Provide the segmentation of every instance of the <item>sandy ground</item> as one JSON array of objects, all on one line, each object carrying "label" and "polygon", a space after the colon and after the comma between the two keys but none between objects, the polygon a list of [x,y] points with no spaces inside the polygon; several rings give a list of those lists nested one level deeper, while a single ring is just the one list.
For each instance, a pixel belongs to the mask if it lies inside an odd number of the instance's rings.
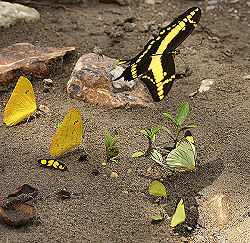
[{"label": "sandy ground", "polygon": [[[44,4],[40,2],[28,5],[36,8],[41,13],[41,19],[33,23],[20,24],[7,29],[0,29],[0,48],[19,42],[26,42],[42,46],[76,46],[76,56],[67,61],[61,70],[47,76],[54,80],[54,88],[48,93],[42,93],[43,81],[33,82],[37,104],[47,104],[51,111],[28,123],[8,127],[2,122],[0,128],[1,153],[0,168],[0,198],[23,184],[27,183],[39,189],[39,196],[31,203],[37,208],[37,216],[33,222],[20,228],[14,228],[0,222],[0,242],[169,242],[180,242],[182,235],[191,242],[249,242],[249,138],[248,81],[245,76],[249,73],[248,59],[247,13],[250,9],[244,1],[234,4],[218,3],[213,10],[206,10],[207,2],[179,1],[167,1],[151,6],[133,0],[130,6],[121,6],[113,4],[104,4],[88,1],[80,5],[58,5]],[[167,98],[157,104],[155,109],[112,110],[70,99],[66,93],[66,85],[77,57],[93,51],[95,46],[101,49],[105,55],[119,59],[134,57],[163,23],[172,20],[187,9],[201,3],[202,15],[200,24],[189,38],[180,46],[181,56],[185,63],[177,56],[176,63],[177,71],[183,71],[187,65],[191,72],[187,78],[176,80]],[[171,126],[162,113],[167,112],[174,115],[177,108],[184,100],[190,103],[190,112],[186,124],[197,124],[198,128],[192,130],[197,146],[199,166],[195,172],[171,174],[156,164],[150,174],[145,171],[153,162],[146,159],[132,159],[131,155],[136,151],[144,151],[148,143],[139,130],[160,125]],[[89,119],[84,141],[80,147],[62,156],[60,160],[68,166],[69,170],[65,172],[51,170],[38,166],[37,159],[49,158],[49,147],[58,121],[62,120],[72,106],[76,106],[81,112],[83,119]],[[148,193],[148,188],[152,180],[161,178],[167,189],[168,196],[163,205],[168,215],[172,215],[177,201],[181,197],[185,200],[187,223],[178,227],[174,233],[167,219],[159,224],[152,224],[151,216],[157,214],[158,210]],[[215,216],[209,214],[206,219],[201,215],[202,203],[221,192],[228,197],[230,213],[230,222],[224,227],[220,227],[212,220]],[[100,164],[105,161],[104,132],[105,127],[115,136],[119,136],[120,161],[116,163],[108,163],[105,167]],[[199,94],[190,101],[189,94],[199,89],[202,79],[215,78],[215,84],[207,93]],[[62,200],[54,196],[55,192],[65,187],[73,194],[70,200]],[[1,93],[1,121],[3,117],[4,107],[12,91]],[[156,145],[168,144],[170,140],[164,132],[160,132],[156,140]],[[88,155],[88,161],[78,161],[84,147]],[[116,172],[120,176],[116,179],[109,177],[111,172]],[[152,31],[145,30],[152,20]],[[97,177],[92,174],[96,169],[101,173]],[[125,19],[132,18],[133,26]]]}]

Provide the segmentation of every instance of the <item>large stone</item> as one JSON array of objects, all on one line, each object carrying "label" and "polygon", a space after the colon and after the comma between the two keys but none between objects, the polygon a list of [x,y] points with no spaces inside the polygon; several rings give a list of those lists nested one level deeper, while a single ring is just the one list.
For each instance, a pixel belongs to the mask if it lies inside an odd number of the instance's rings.
[{"label": "large stone", "polygon": [[203,205],[204,207],[204,216],[210,219],[209,221],[212,222],[216,222],[217,220],[217,224],[220,226],[225,226],[229,221],[229,215],[228,200],[227,196],[226,196],[222,194],[218,194],[212,198],[204,203]]},{"label": "large stone", "polygon": [[116,66],[117,60],[101,55],[90,53],[82,56],[77,62],[72,73],[70,80],[68,81],[67,88],[68,95],[72,98],[78,99],[87,102],[111,108],[126,107],[126,108],[137,107],[142,107],[151,108],[155,105],[151,102],[151,97],[146,93],[144,85],[140,82],[136,82],[133,80],[129,82],[122,79],[112,82],[111,81],[120,75],[124,69],[120,66]]},{"label": "large stone", "polygon": [[56,68],[61,67],[63,60],[63,56],[67,53],[72,52],[76,47],[65,47],[61,48],[47,47],[41,47],[32,45],[28,43],[18,43],[7,47],[0,49],[0,90],[6,86],[12,81],[22,75],[31,76],[37,78],[42,78],[47,73],[52,71]]},{"label": "large stone", "polygon": [[130,2],[130,0],[99,0],[100,2],[107,3],[116,3],[120,5],[128,5]]},{"label": "large stone", "polygon": [[36,20],[40,18],[40,14],[39,13],[36,9],[21,5],[21,4],[12,3],[1,1],[0,2],[0,26],[7,27],[8,27],[17,23],[24,22],[32,21]]}]

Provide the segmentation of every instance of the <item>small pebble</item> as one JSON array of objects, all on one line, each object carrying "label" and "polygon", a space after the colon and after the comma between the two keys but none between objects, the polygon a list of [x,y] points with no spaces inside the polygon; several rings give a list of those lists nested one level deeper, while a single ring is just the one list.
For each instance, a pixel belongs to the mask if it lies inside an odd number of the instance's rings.
[{"label": "small pebble", "polygon": [[127,174],[130,174],[132,171],[132,169],[128,169],[127,172]]},{"label": "small pebble", "polygon": [[50,110],[47,106],[43,105],[40,105],[39,108],[39,110],[44,111],[42,112],[49,113],[50,111]]},{"label": "small pebble", "polygon": [[230,3],[233,4],[238,3],[240,1],[238,0],[231,0]]},{"label": "small pebble", "polygon": [[209,2],[208,0],[208,5],[213,5],[217,4],[217,0],[210,0]]},{"label": "small pebble", "polygon": [[189,97],[191,99],[195,98],[193,97],[199,92],[195,91],[191,93],[190,92]]},{"label": "small pebble", "polygon": [[156,0],[145,0],[144,2],[147,4],[155,4],[156,2]]},{"label": "small pebble", "polygon": [[242,231],[238,226],[236,229],[236,231],[240,234],[244,233],[243,229]]},{"label": "small pebble", "polygon": [[49,85],[47,86],[53,85],[53,80],[51,79],[44,79],[43,82],[44,84]]},{"label": "small pebble", "polygon": [[211,10],[215,9],[215,6],[213,5],[209,6],[208,7],[207,5],[206,10]]},{"label": "small pebble", "polygon": [[115,172],[111,172],[110,177],[113,178],[118,178],[118,174]]},{"label": "small pebble", "polygon": [[214,84],[215,80],[213,79],[204,79],[203,81],[202,79],[201,85],[199,89],[199,91],[200,93],[208,91],[212,86]]}]

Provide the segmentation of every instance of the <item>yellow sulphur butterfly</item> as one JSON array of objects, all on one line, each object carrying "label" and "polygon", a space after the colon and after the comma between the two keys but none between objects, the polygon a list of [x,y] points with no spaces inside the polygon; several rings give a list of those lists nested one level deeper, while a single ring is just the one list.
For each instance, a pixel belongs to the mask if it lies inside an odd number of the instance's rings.
[{"label": "yellow sulphur butterfly", "polygon": [[35,97],[31,82],[26,78],[22,76],[21,76],[18,81],[5,108],[4,117],[4,121],[8,126],[12,126],[17,124],[26,118],[31,116],[36,110],[37,109],[36,104]]},{"label": "yellow sulphur butterfly", "polygon": [[177,143],[176,148],[171,151],[168,155],[166,159],[166,163],[171,167],[173,167],[181,169],[193,170],[195,168],[196,164],[196,157],[197,159],[196,151],[193,138],[191,133],[188,129],[185,134],[181,141]]},{"label": "yellow sulphur butterfly", "polygon": [[63,154],[73,148],[77,146],[81,143],[83,134],[81,114],[77,108],[73,107],[68,113],[64,119],[61,126],[58,128],[53,138],[50,149],[50,155],[53,156],[59,156]]},{"label": "yellow sulphur butterfly", "polygon": [[166,196],[167,194],[165,186],[160,182],[156,180],[152,182],[149,188],[149,191],[150,195],[159,196]]},{"label": "yellow sulphur butterfly", "polygon": [[178,204],[176,208],[176,210],[173,216],[172,217],[171,223],[171,227],[174,227],[179,224],[185,221],[185,210],[184,206],[183,199],[181,199]]}]

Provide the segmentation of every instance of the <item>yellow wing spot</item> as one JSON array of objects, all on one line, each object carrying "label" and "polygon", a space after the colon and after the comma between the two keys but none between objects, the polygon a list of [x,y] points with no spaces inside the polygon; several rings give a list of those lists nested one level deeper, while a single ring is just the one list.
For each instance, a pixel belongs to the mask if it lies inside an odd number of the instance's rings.
[{"label": "yellow wing spot", "polygon": [[160,40],[161,38],[159,35],[156,39],[156,40]]},{"label": "yellow wing spot", "polygon": [[160,33],[160,35],[164,34],[165,32],[165,30],[162,30]]},{"label": "yellow wing spot", "polygon": [[53,165],[56,169],[59,165],[59,164],[56,160],[53,164]]},{"label": "yellow wing spot", "polygon": [[192,20],[192,15],[188,15],[187,18],[188,19],[190,23],[196,23],[196,22]]},{"label": "yellow wing spot", "polygon": [[41,160],[41,164],[44,164],[44,166],[47,162],[47,160]]},{"label": "yellow wing spot", "polygon": [[175,75],[172,75],[170,79],[173,80],[171,79],[175,78]]},{"label": "yellow wing spot", "polygon": [[64,166],[60,165],[59,166],[58,168],[60,169],[64,169]]},{"label": "yellow wing spot", "polygon": [[193,27],[197,27],[197,24],[196,23],[192,24],[195,26]]},{"label": "yellow wing spot", "polygon": [[163,75],[166,76],[167,74],[167,72],[164,72]]},{"label": "yellow wing spot", "polygon": [[168,27],[167,30],[170,30],[171,28],[172,27]]},{"label": "yellow wing spot", "polygon": [[116,64],[119,65],[126,63],[128,61],[120,61]]},{"label": "yellow wing spot", "polygon": [[164,95],[162,95],[158,97],[160,98],[158,99],[162,100],[164,97]]},{"label": "yellow wing spot", "polygon": [[48,160],[47,166],[52,166],[52,165],[54,162],[54,160]]},{"label": "yellow wing spot", "polygon": [[190,13],[192,16],[195,15],[195,11],[191,11],[193,12]]},{"label": "yellow wing spot", "polygon": [[187,18],[184,18],[183,21],[186,22],[188,21]]},{"label": "yellow wing spot", "polygon": [[164,92],[162,88],[159,92],[158,90],[158,95],[161,96],[162,96]]},{"label": "yellow wing spot", "polygon": [[152,44],[149,44],[148,48],[146,49],[149,50],[151,48]]},{"label": "yellow wing spot", "polygon": [[179,24],[180,27],[183,28],[185,27],[185,22],[183,21],[182,20]]},{"label": "yellow wing spot", "polygon": [[179,25],[174,28],[177,29],[179,31],[183,28]]}]

